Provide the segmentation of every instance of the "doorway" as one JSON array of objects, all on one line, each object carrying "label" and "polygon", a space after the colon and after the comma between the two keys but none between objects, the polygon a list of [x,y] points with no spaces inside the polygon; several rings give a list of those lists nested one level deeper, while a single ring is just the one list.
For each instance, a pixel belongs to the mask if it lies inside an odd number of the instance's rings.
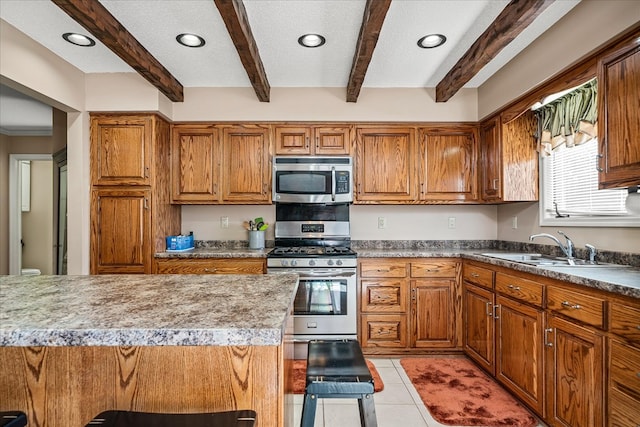
[{"label": "doorway", "polygon": [[10,154],[9,160],[9,274],[22,274],[23,269],[39,270],[44,274],[56,274],[57,270],[56,256],[57,234],[57,226],[53,220],[54,194],[54,183],[59,180],[54,179],[54,163],[51,154]]}]

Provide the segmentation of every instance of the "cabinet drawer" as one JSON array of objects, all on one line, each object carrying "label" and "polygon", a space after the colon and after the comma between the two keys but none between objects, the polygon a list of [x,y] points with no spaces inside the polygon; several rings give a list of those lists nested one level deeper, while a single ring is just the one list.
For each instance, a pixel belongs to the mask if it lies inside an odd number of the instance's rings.
[{"label": "cabinet drawer", "polygon": [[640,345],[640,310],[632,307],[616,303],[612,303],[611,308],[611,321],[610,326],[611,332],[637,345]]},{"label": "cabinet drawer", "polygon": [[456,269],[457,263],[449,261],[435,261],[421,262],[411,262],[411,277],[456,277]]},{"label": "cabinet drawer", "polygon": [[408,286],[407,282],[403,280],[385,279],[373,280],[364,278],[361,282],[361,312],[405,313],[407,309],[408,295]]},{"label": "cabinet drawer", "polygon": [[516,299],[533,304],[540,307],[542,306],[543,298],[543,292],[544,286],[533,281],[501,273],[496,273],[495,286],[496,291]]},{"label": "cabinet drawer", "polygon": [[360,266],[360,277],[392,277],[399,278],[406,277],[406,263],[389,260],[367,260],[365,261],[361,261]]},{"label": "cabinet drawer", "polygon": [[622,389],[630,390],[640,397],[640,350],[623,344],[613,340],[611,342],[610,367],[610,377],[612,382],[617,386]]},{"label": "cabinet drawer", "polygon": [[549,287],[547,291],[547,307],[556,312],[591,325],[602,328],[604,324],[604,311],[605,301],[600,298],[559,288]]},{"label": "cabinet drawer", "polygon": [[463,269],[463,278],[464,280],[489,289],[493,289],[493,284],[494,272],[491,270],[473,265],[468,264],[464,264]]},{"label": "cabinet drawer", "polygon": [[405,315],[362,315],[361,320],[361,338],[363,347],[375,347],[402,348],[407,346],[407,328]]},{"label": "cabinet drawer", "polygon": [[265,263],[263,259],[234,258],[228,259],[220,259],[198,260],[191,259],[187,260],[179,259],[165,259],[156,261],[156,273],[159,274],[263,274],[265,271]]},{"label": "cabinet drawer", "polygon": [[616,389],[611,389],[609,392],[609,427],[640,427],[640,401],[632,398]]}]

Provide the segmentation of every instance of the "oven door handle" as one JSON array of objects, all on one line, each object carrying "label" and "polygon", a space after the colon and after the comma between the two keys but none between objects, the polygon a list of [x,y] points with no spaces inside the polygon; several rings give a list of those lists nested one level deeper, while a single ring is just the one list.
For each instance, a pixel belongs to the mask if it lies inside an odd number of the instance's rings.
[{"label": "oven door handle", "polygon": [[330,272],[325,273],[311,272],[298,272],[299,275],[305,277],[350,277],[355,276],[356,272],[346,272],[342,273]]}]

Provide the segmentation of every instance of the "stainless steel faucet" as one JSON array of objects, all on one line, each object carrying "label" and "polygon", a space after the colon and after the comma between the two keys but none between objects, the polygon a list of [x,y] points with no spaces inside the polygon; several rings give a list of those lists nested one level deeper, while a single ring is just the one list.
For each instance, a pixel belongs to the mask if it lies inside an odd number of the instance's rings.
[{"label": "stainless steel faucet", "polygon": [[558,233],[565,237],[566,241],[566,246],[561,243],[558,238],[552,235],[545,233],[535,234],[530,236],[528,240],[532,241],[536,238],[540,237],[544,237],[548,238],[552,240],[557,244],[568,259],[570,263],[574,258],[574,245],[571,239],[562,231],[558,231]]},{"label": "stainless steel faucet", "polygon": [[595,264],[596,263],[595,259],[597,254],[597,250],[596,247],[590,244],[585,244],[585,248],[587,248],[589,252],[589,261],[591,264]]}]

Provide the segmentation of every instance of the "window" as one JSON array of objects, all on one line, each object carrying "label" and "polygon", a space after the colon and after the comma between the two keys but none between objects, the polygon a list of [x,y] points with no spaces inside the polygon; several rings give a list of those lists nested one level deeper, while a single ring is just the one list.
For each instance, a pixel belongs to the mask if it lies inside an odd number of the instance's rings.
[{"label": "window", "polygon": [[585,226],[627,227],[631,226],[640,227],[640,216],[628,213],[625,207],[625,203],[628,193],[626,189],[614,190],[598,190],[598,173],[596,169],[596,157],[598,153],[598,145],[596,138],[572,148],[554,150],[550,156],[541,157],[540,172],[540,193],[541,197],[540,206],[540,225]]}]

